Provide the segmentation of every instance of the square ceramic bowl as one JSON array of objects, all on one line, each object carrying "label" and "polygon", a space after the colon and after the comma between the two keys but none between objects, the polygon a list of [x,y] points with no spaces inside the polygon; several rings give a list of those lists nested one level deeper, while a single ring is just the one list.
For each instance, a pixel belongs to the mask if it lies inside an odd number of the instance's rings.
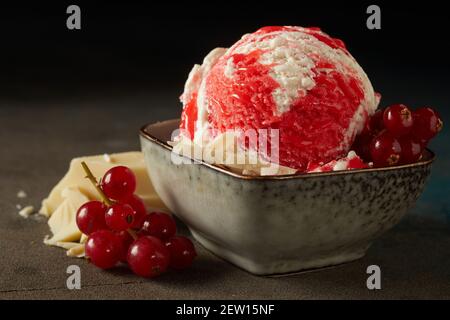
[{"label": "square ceramic bowl", "polygon": [[158,194],[170,210],[188,226],[194,238],[213,253],[251,273],[259,275],[283,274],[335,265],[361,258],[375,239],[399,222],[421,193],[435,157],[429,150],[422,161],[414,164],[384,168],[285,176],[257,177],[243,176],[204,162],[196,164],[174,164],[171,160],[173,156],[178,157],[167,143],[170,139],[172,131],[178,127],[179,119],[144,126],[140,133],[141,144],[150,177]]}]

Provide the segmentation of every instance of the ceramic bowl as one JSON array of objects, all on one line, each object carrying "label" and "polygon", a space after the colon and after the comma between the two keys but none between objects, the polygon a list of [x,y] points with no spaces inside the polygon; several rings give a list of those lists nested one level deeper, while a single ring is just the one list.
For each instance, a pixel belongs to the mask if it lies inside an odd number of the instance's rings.
[{"label": "ceramic bowl", "polygon": [[172,147],[167,144],[173,130],[177,128],[179,123],[178,119],[144,126],[140,132],[141,144],[150,177],[158,194],[170,210],[188,226],[194,238],[213,253],[249,272],[259,275],[283,274],[335,265],[361,258],[374,240],[398,223],[422,192],[426,179],[429,175],[434,156],[428,149],[423,160],[414,164],[382,168],[285,176],[255,177],[240,175],[208,163],[188,164],[173,164],[171,156],[180,157],[171,152]]}]

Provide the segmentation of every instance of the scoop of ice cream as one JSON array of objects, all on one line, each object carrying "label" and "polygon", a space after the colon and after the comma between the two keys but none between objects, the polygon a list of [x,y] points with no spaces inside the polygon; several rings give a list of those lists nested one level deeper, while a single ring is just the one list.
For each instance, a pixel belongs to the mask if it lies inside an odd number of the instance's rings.
[{"label": "scoop of ice cream", "polygon": [[378,103],[378,99],[366,74],[350,54],[341,40],[332,38],[317,28],[285,27],[265,27],[251,34],[244,35],[242,39],[228,49],[219,48],[212,51],[204,60],[203,64],[194,66],[186,83],[184,92],[181,98],[184,105],[181,126],[193,140],[208,140],[228,130],[267,129],[279,129],[279,164],[302,171],[306,170],[309,163],[325,163],[345,156],[348,152],[356,134],[361,131],[368,116],[374,112]]}]

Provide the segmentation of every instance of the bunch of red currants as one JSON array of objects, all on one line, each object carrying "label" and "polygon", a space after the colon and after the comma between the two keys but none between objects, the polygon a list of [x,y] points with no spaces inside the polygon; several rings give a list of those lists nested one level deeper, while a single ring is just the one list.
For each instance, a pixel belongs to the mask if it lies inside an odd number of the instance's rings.
[{"label": "bunch of red currants", "polygon": [[87,175],[95,186],[103,201],[90,201],[81,206],[77,212],[76,220],[79,230],[88,236],[85,246],[85,253],[92,263],[98,267],[104,269],[112,268],[120,262],[127,263],[134,273],[143,277],[153,277],[165,272],[170,267],[176,269],[183,269],[189,267],[197,255],[193,244],[188,238],[181,236],[176,236],[176,224],[174,219],[168,214],[160,212],[147,213],[144,203],[135,193],[136,187],[136,178],[132,170],[124,166],[114,167],[107,171],[98,184],[86,164],[82,163]]},{"label": "bunch of red currants", "polygon": [[419,161],[423,155],[423,151],[429,142],[443,127],[443,123],[438,113],[430,107],[423,107],[412,111],[406,106],[402,104],[396,104],[390,106],[385,109],[379,110],[368,120],[362,132],[356,138],[352,149],[367,162],[373,162],[375,167],[382,167],[413,163]]}]

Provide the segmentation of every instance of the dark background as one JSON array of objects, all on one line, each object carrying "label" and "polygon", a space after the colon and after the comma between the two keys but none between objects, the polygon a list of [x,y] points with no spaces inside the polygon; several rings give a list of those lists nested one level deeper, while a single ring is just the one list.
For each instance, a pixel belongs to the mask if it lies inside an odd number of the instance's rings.
[{"label": "dark background", "polygon": [[[377,90],[383,94],[384,103],[400,101],[414,105],[435,103],[434,97],[446,93],[449,87],[448,75],[450,68],[447,47],[449,27],[447,10],[443,2],[416,2],[396,1],[390,4],[381,2],[313,1],[309,5],[304,1],[251,1],[190,1],[186,3],[167,1],[161,3],[141,2],[76,2],[59,1],[52,4],[43,2],[31,4],[0,5],[0,40],[2,44],[0,80],[3,96],[10,98],[45,98],[61,95],[78,97],[88,94],[108,94],[113,89],[116,93],[141,90],[148,91],[172,90],[181,93],[183,84],[192,65],[200,62],[211,49],[220,46],[228,47],[243,35],[266,25],[287,25],[318,26],[335,37],[343,39],[351,52],[367,72]],[[66,29],[66,9],[69,4],[79,4],[82,12],[82,28],[79,32]],[[370,31],[366,27],[366,7],[373,3],[379,4],[382,12],[382,29]],[[414,96],[405,93],[414,92]]]}]

